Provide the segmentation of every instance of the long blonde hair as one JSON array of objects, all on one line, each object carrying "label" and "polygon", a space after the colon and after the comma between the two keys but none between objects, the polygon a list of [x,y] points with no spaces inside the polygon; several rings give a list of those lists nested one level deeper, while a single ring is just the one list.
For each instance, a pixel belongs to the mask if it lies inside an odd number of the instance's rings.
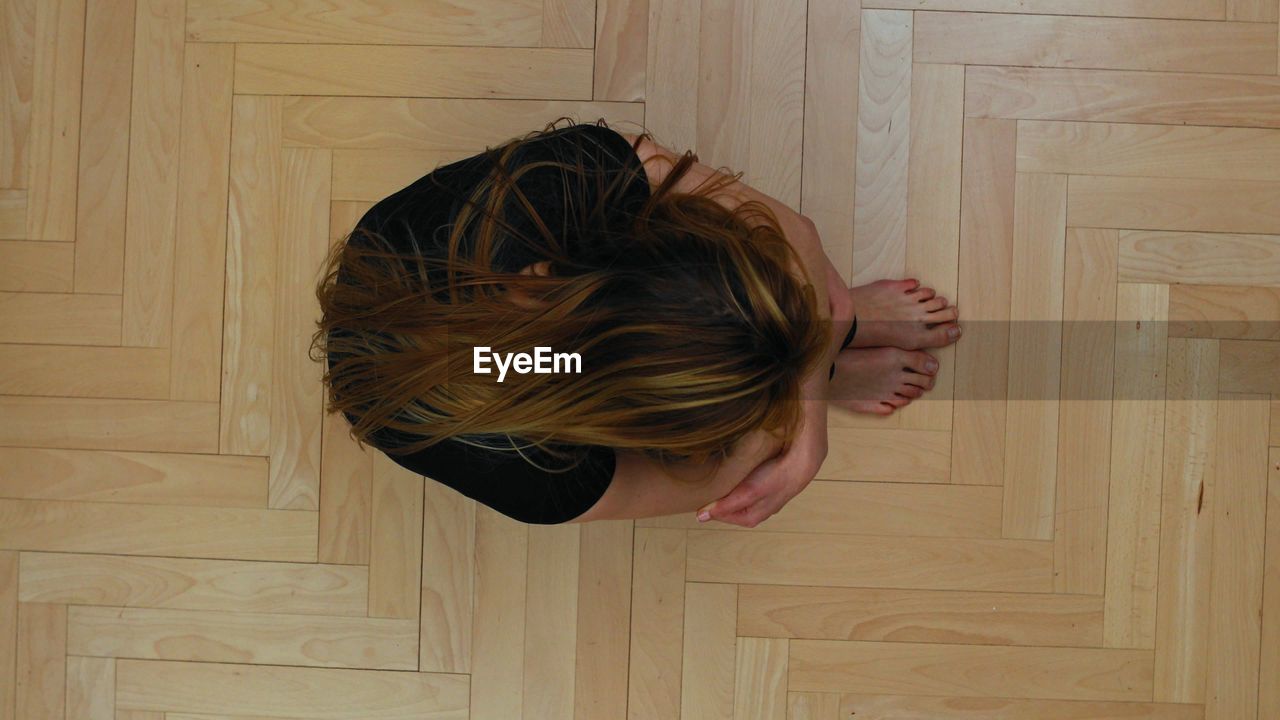
[{"label": "long blonde hair", "polygon": [[[737,441],[758,428],[789,440],[799,417],[800,384],[823,355],[829,332],[819,320],[813,288],[790,273],[788,263],[796,258],[775,216],[764,203],[748,202],[731,211],[710,196],[742,176],[740,172],[686,194],[672,189],[698,158],[687,151],[633,217],[605,222],[637,171],[633,167],[600,183],[596,205],[576,198],[567,217],[583,240],[570,252],[564,236],[547,227],[515,182],[527,170],[550,164],[588,178],[582,162],[540,161],[509,170],[509,163],[521,143],[554,131],[559,118],[544,129],[484,151],[493,170],[466,194],[437,183],[442,202],[454,197],[463,203],[449,234],[447,259],[400,253],[390,239],[359,228],[331,248],[316,293],[322,315],[312,342],[312,360],[333,362],[325,374],[330,412],[347,412],[354,438],[393,455],[415,452],[450,438],[494,449],[522,452],[533,445],[576,464],[584,453],[563,451],[564,446],[599,445],[640,451],[662,462],[723,460]],[[508,374],[503,382],[472,372],[472,347],[489,346],[496,353],[529,352],[538,345],[582,356],[581,374]],[[498,271],[492,261],[509,242],[551,265],[546,276]],[[538,236],[518,234],[501,209],[523,206]],[[420,440],[392,446],[377,436],[384,427]],[[511,303],[511,292],[534,299],[536,303]],[[435,228],[412,228],[403,231],[429,235]]]}]

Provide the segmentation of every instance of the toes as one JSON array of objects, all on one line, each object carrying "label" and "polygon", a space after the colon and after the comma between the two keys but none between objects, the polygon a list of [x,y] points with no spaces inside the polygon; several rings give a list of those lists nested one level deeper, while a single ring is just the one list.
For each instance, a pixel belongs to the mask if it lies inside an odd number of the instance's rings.
[{"label": "toes", "polygon": [[922,301],[920,304],[921,309],[928,313],[932,313],[940,311],[948,307],[948,301],[944,296],[938,295],[926,301]]},{"label": "toes", "polygon": [[[903,383],[895,392],[897,394],[907,398],[915,399],[921,397],[925,391],[924,389],[915,385]],[[923,376],[927,378],[932,376]]]},{"label": "toes", "polygon": [[933,389],[936,382],[936,376],[916,373],[904,373],[905,377],[903,379],[904,384],[918,388],[923,392]]},{"label": "toes", "polygon": [[895,408],[899,408],[903,407],[911,402],[911,398],[905,397],[901,395],[895,394],[883,401]]},{"label": "toes", "polygon": [[895,408],[882,402],[860,401],[848,405],[849,409],[855,412],[878,415],[891,415]]},{"label": "toes", "polygon": [[938,366],[937,360],[932,356],[925,352],[914,351],[903,353],[903,359],[904,367],[922,375],[933,375],[937,372]]},{"label": "toes", "polygon": [[929,313],[925,321],[930,324],[939,324],[957,321],[959,316],[957,306],[946,306]]},{"label": "toes", "polygon": [[953,343],[960,338],[962,334],[962,330],[960,326],[954,322],[947,322],[931,329],[926,332],[930,340],[926,347],[942,347]]},{"label": "toes", "polygon": [[917,301],[925,301],[933,298],[936,294],[935,290],[929,287],[919,287],[914,290],[909,292]]}]

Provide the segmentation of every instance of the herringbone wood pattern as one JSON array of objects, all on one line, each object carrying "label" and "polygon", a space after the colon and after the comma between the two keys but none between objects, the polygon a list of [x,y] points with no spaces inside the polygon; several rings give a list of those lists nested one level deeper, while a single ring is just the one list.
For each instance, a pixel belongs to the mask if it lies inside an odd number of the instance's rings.
[{"label": "herringbone wood pattern", "polygon": [[[1280,207],[1280,78],[1277,74],[1278,0],[862,0],[406,0],[0,0],[0,706],[0,720],[515,719],[1238,720],[1280,718]],[[369,204],[432,168],[564,116],[652,130],[661,144],[746,173],[744,180],[815,219],[831,258],[851,282],[915,275],[957,302],[970,333],[942,355],[942,381],[929,397],[884,420],[832,413],[831,454],[818,479],[778,515],[750,531],[681,517],[546,527],[518,524],[351,444],[342,418],[323,416],[319,366],[306,358],[319,260]]]}]

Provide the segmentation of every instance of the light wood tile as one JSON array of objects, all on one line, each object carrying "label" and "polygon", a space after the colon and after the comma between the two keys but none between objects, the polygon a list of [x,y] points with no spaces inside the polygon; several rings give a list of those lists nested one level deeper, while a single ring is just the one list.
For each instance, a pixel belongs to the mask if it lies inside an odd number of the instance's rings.
[{"label": "light wood tile", "polygon": [[707,718],[713,720],[733,720],[735,694],[737,585],[691,582],[686,587],[684,616],[688,631],[685,633],[682,658],[681,717]]},{"label": "light wood tile", "polygon": [[947,482],[952,441],[950,433],[936,430],[889,430],[832,428],[829,432],[831,451],[815,476],[822,479],[888,482],[942,483]]},{"label": "light wood tile", "polygon": [[380,453],[374,458],[371,491],[371,528],[369,574],[369,617],[416,618],[419,612],[421,584],[419,575],[422,566],[424,478],[396,464],[386,455]]},{"label": "light wood tile", "polygon": [[108,658],[84,657],[67,657],[65,711],[67,720],[115,720],[115,660]]},{"label": "light wood tile", "polygon": [[1192,285],[1178,284],[1170,287],[1170,322],[1169,333],[1171,337],[1244,339],[1249,340],[1280,340],[1280,288],[1221,285]]},{"label": "light wood tile", "polygon": [[846,715],[851,712],[871,720],[1019,720],[1033,717],[1042,720],[1203,720],[1203,706],[1140,702],[1102,702],[1059,700],[1036,700],[1001,698],[934,697],[844,694],[841,709]]},{"label": "light wood tile", "polygon": [[[1259,717],[1266,717],[1280,712],[1280,683],[1276,680],[1280,672],[1280,448],[1271,447],[1269,457],[1269,465],[1264,558],[1265,559],[1260,662],[1258,709]],[[1272,430],[1276,429],[1276,419],[1273,413]],[[1273,436],[1272,445],[1276,444]]]},{"label": "light wood tile", "polygon": [[17,618],[16,685],[13,699],[16,717],[25,720],[59,720],[65,716],[66,669],[66,630],[67,608],[63,605],[19,603]]},{"label": "light wood tile", "polygon": [[787,711],[788,657],[788,639],[743,637],[738,640],[735,685],[734,720],[762,720],[774,718],[785,718]]},{"label": "light wood tile", "polygon": [[1251,235],[1220,233],[1156,232],[1127,230],[1120,233],[1120,281],[1135,283],[1176,283],[1218,285],[1280,285],[1280,235]]},{"label": "light wood tile", "polygon": [[528,527],[486,506],[477,506],[475,514],[475,574],[470,681],[470,717],[476,719],[520,717],[523,699],[524,638],[528,627],[524,610],[527,594],[528,547]]},{"label": "light wood tile", "polygon": [[[684,631],[686,532],[679,530],[637,527],[635,531],[631,613],[632,611],[628,692],[628,717],[635,718],[679,717],[681,701],[680,681]],[[785,695],[785,678],[782,687]]]},{"label": "light wood tile", "polygon": [[16,681],[18,609],[19,553],[8,551],[0,551],[0,690],[4,691],[5,702],[0,703],[0,720],[14,720],[14,704],[10,699],[16,695]]},{"label": "light wood tile", "polygon": [[631,567],[634,560],[634,521],[619,520],[582,525],[579,568],[577,645],[575,656],[575,698],[574,717],[578,720],[599,717],[623,717],[626,712],[628,675],[626,671],[629,641],[629,619],[631,614],[632,582]]},{"label": "light wood tile", "polygon": [[0,188],[27,188],[30,145],[32,88],[34,69],[34,52],[36,13],[36,0],[5,0],[0,6],[4,19],[0,26],[0,110],[0,175]]},{"label": "light wood tile", "polygon": [[[577,643],[578,600],[577,594],[581,548],[579,526],[574,524],[530,526],[528,534],[528,565],[526,586],[525,633],[523,668],[523,707],[526,717],[572,717],[575,703],[575,655]],[[676,579],[683,591],[683,573]]]},{"label": "light wood tile", "polygon": [[1270,341],[1224,340],[1221,344],[1220,378],[1219,389],[1225,392],[1280,394],[1280,375],[1275,371],[1280,365],[1280,342]]},{"label": "light wood tile", "polygon": [[477,502],[446,487],[425,481],[421,579],[420,652],[419,669],[424,671],[470,673],[473,641],[473,595],[475,584]]},{"label": "light wood tile", "polygon": [[1221,20],[1225,18],[1223,0],[863,0],[864,7],[953,11],[996,12],[1012,12],[1057,15],[1087,15]]},{"label": "light wood tile", "polygon": [[[68,242],[75,239],[82,76],[86,7],[85,0],[52,0],[35,3],[33,61],[28,148],[26,239]],[[21,60],[16,71],[22,73]],[[17,14],[24,11],[15,7]]]}]

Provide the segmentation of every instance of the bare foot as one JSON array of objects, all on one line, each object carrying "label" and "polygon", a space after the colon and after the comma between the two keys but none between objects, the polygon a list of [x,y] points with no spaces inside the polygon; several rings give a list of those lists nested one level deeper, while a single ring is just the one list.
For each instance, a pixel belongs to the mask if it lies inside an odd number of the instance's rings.
[{"label": "bare foot", "polygon": [[858,321],[857,331],[850,348],[890,346],[910,350],[941,347],[954,343],[960,336],[957,307],[949,305],[946,298],[936,294],[932,288],[924,287],[914,279],[900,280],[881,280],[849,290]]},{"label": "bare foot", "polygon": [[926,352],[905,350],[895,347],[844,349],[836,358],[836,372],[830,386],[829,403],[856,412],[884,415],[889,415],[896,409],[904,406],[933,387],[938,366],[937,360]]}]

